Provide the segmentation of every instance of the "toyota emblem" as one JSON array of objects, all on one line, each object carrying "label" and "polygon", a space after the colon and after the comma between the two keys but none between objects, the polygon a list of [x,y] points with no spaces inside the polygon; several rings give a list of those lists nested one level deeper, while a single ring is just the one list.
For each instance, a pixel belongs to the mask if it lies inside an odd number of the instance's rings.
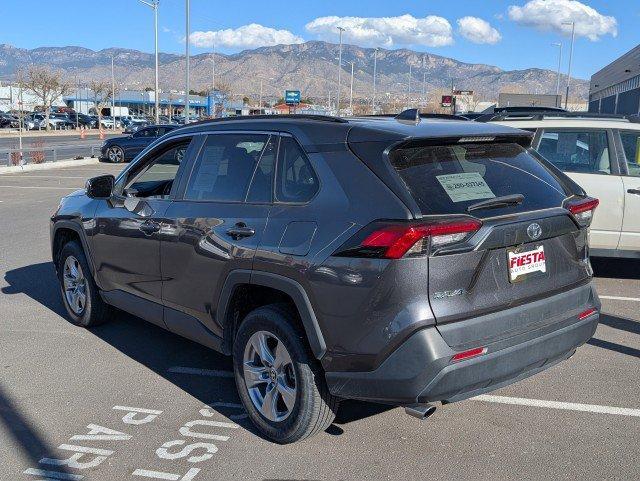
[{"label": "toyota emblem", "polygon": [[542,233],[542,229],[540,225],[537,223],[531,223],[527,228],[527,233],[531,240],[536,240],[541,237]]}]

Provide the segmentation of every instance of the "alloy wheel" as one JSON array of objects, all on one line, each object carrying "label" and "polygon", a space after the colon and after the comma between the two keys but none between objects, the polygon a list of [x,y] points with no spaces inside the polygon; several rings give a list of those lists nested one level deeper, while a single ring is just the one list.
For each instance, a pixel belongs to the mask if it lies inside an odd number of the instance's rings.
[{"label": "alloy wheel", "polygon": [[65,262],[63,272],[63,287],[66,300],[69,307],[76,315],[80,316],[86,307],[87,293],[87,280],[84,276],[82,268],[77,259],[73,256],[68,256]]},{"label": "alloy wheel", "polygon": [[255,408],[269,421],[278,422],[285,420],[291,413],[295,405],[297,390],[295,372],[292,359],[284,344],[272,333],[265,331],[258,331],[251,336],[246,345],[243,358],[244,381],[250,398]]},{"label": "alloy wheel", "polygon": [[119,147],[110,147],[108,150],[108,157],[110,161],[116,163],[120,163],[122,162],[124,158],[124,154],[121,148]]}]

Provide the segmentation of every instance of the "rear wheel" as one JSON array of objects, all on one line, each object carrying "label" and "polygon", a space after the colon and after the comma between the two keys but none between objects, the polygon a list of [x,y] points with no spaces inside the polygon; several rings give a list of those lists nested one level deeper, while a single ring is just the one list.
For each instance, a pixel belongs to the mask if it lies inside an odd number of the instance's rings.
[{"label": "rear wheel", "polygon": [[122,148],[118,146],[111,146],[113,147],[109,147],[107,151],[107,155],[110,161],[114,163],[122,163],[124,160],[124,153]]},{"label": "rear wheel", "polygon": [[63,247],[59,257],[58,272],[63,301],[70,319],[75,324],[87,327],[98,325],[108,320],[110,312],[109,307],[101,298],[92,277],[82,248],[75,240],[68,243]]},{"label": "rear wheel", "polygon": [[236,337],[233,350],[235,379],[240,397],[252,421],[262,434],[276,442],[284,444],[299,441],[326,429],[334,419],[338,405],[337,399],[329,393],[321,367],[311,354],[294,313],[283,305],[269,305],[250,312],[243,321]]}]

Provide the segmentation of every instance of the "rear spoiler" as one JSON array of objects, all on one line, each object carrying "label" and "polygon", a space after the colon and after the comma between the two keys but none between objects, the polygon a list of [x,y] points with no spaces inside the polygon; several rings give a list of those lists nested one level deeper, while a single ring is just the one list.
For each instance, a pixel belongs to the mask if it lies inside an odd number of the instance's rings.
[{"label": "rear spoiler", "polygon": [[427,113],[420,113],[418,109],[408,109],[403,111],[394,117],[398,122],[416,124],[420,123],[421,119],[436,119],[451,120],[468,121],[469,119],[465,117],[457,115],[449,114]]}]

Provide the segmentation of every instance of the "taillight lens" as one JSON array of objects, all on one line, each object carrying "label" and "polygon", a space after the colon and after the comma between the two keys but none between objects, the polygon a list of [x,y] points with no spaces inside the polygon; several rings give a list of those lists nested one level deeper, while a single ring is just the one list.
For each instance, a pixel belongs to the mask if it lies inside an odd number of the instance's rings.
[{"label": "taillight lens", "polygon": [[576,220],[581,226],[585,227],[590,225],[595,210],[599,204],[599,200],[591,197],[585,197],[587,198],[576,199],[572,199],[566,202],[565,206],[574,216]]},{"label": "taillight lens", "polygon": [[374,223],[366,228],[364,239],[360,234],[361,241],[349,242],[341,247],[335,255],[355,257],[371,257],[395,259],[425,254],[429,246],[429,239],[432,247],[440,247],[459,242],[465,239],[482,226],[481,221],[471,218],[444,220],[422,223],[398,224],[388,224]]}]

